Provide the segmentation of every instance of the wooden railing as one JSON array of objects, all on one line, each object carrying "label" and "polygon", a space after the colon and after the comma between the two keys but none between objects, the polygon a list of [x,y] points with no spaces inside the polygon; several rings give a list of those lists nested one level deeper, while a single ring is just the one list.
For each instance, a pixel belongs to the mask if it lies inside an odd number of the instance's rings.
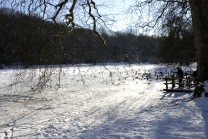
[{"label": "wooden railing", "polygon": [[[164,89],[163,90],[167,92],[191,92],[194,90],[190,89],[195,86],[196,78],[190,77],[179,78],[177,77],[166,77],[164,78],[165,82],[166,83],[162,83],[165,84],[166,88]],[[183,82],[179,82],[179,79],[183,80],[181,81]],[[178,88],[175,87],[179,86],[178,87]],[[171,84],[171,89],[170,87]]]}]

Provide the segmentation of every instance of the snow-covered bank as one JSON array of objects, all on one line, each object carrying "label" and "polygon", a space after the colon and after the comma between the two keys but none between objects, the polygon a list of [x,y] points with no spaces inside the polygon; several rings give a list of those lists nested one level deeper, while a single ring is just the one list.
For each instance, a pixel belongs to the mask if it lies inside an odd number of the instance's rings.
[{"label": "snow-covered bank", "polygon": [[[58,74],[51,74],[52,79],[48,83],[48,87],[40,93],[36,93],[32,95],[32,91],[31,87],[36,81],[30,77],[35,76],[39,71],[22,70],[20,76],[13,76],[18,73],[14,70],[0,70],[0,77],[1,79],[0,84],[0,137],[31,138],[80,138],[89,139],[104,138],[108,139],[130,138],[170,139],[187,138],[208,138],[208,127],[207,123],[208,117],[207,113],[208,111],[206,98],[198,98],[193,101],[189,101],[191,94],[183,93],[165,93],[161,90],[165,87],[162,80],[156,80],[155,71],[167,73],[173,69],[161,66],[145,64],[143,65],[119,65],[93,66],[71,67],[63,67],[61,71],[61,78],[60,82],[61,88],[57,87]],[[152,77],[147,80],[143,73],[150,73]],[[61,70],[57,69],[57,73]],[[21,78],[25,78],[24,82]]]}]

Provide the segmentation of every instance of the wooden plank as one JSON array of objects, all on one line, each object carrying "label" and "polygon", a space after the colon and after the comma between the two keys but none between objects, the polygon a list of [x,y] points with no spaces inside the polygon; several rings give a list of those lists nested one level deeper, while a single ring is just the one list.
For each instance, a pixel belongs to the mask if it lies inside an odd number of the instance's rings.
[{"label": "wooden plank", "polygon": [[182,78],[176,77],[168,77],[166,78],[162,78],[165,80],[170,80],[168,81],[172,80],[185,79],[187,78],[181,77]]},{"label": "wooden plank", "polygon": [[[163,83],[164,85],[173,84],[180,84],[178,83]],[[182,85],[187,85],[194,86],[196,84],[186,84],[182,83]]]},{"label": "wooden plank", "polygon": [[193,90],[186,90],[180,89],[176,90],[172,89],[163,89],[164,91],[169,92],[193,92]]},{"label": "wooden plank", "polygon": [[[170,77],[166,77],[164,78],[165,82],[166,83],[162,83],[166,86],[166,90],[165,88],[164,91],[169,92],[192,92],[194,91],[190,89],[191,87],[191,86],[195,85],[191,82],[196,78],[192,78],[190,77],[186,78]],[[187,88],[182,89],[184,88],[180,89],[173,89],[175,86],[176,85],[181,85]],[[179,79],[183,79],[183,82],[181,83],[178,82]],[[170,90],[168,85],[172,85],[172,89],[171,88]]]},{"label": "wooden plank", "polygon": [[[181,83],[176,83],[178,82],[174,83],[162,83],[166,85],[167,84],[179,84]],[[183,83],[181,84],[183,85],[185,84]]]},{"label": "wooden plank", "polygon": [[166,77],[162,79],[166,80],[170,80],[174,79],[175,80],[180,79],[184,79],[187,80],[185,79],[193,80],[197,78],[189,77],[185,77],[187,78],[182,77],[178,78],[180,77]]}]

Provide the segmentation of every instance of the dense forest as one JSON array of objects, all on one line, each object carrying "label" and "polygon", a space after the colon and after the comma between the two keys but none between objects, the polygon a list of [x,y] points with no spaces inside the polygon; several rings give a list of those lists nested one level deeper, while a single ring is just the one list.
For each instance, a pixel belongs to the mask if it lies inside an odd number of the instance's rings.
[{"label": "dense forest", "polygon": [[[154,63],[163,62],[189,62],[194,60],[195,50],[193,46],[193,36],[192,30],[185,30],[170,29],[169,27],[168,33],[161,36],[156,36],[136,35],[132,33],[124,32],[119,32],[109,33],[103,30],[101,34],[106,40],[107,44],[104,46],[101,40],[91,29],[75,28],[70,31],[66,31],[67,29],[61,23],[58,28],[53,22],[44,20],[35,15],[28,15],[5,8],[0,9],[0,65],[31,65],[54,64],[65,64],[88,63],[119,62],[127,62],[131,63],[144,62],[150,62]],[[60,29],[65,30],[60,36]]]}]

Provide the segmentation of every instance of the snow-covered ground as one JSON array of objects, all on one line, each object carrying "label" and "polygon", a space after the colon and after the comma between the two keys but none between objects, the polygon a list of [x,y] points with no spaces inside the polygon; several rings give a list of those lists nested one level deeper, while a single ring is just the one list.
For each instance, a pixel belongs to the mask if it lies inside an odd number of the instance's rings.
[{"label": "snow-covered ground", "polygon": [[[189,101],[192,94],[179,92],[177,93],[166,93],[162,90],[164,89],[163,81],[158,79],[154,75],[161,72],[165,74],[171,71],[172,67],[167,67],[160,65],[145,64],[131,65],[120,64],[114,65],[104,65],[91,66],[87,65],[75,66],[65,66],[61,68],[50,68],[46,71],[37,68],[31,69],[8,69],[0,70],[0,138],[41,138],[98,139],[173,139],[208,138],[208,103],[207,98],[201,98]],[[37,78],[42,74],[50,77],[45,88],[41,91],[38,90],[34,92],[37,86],[37,80],[44,82],[48,78]],[[146,79],[146,75],[150,75],[148,79]]]}]

